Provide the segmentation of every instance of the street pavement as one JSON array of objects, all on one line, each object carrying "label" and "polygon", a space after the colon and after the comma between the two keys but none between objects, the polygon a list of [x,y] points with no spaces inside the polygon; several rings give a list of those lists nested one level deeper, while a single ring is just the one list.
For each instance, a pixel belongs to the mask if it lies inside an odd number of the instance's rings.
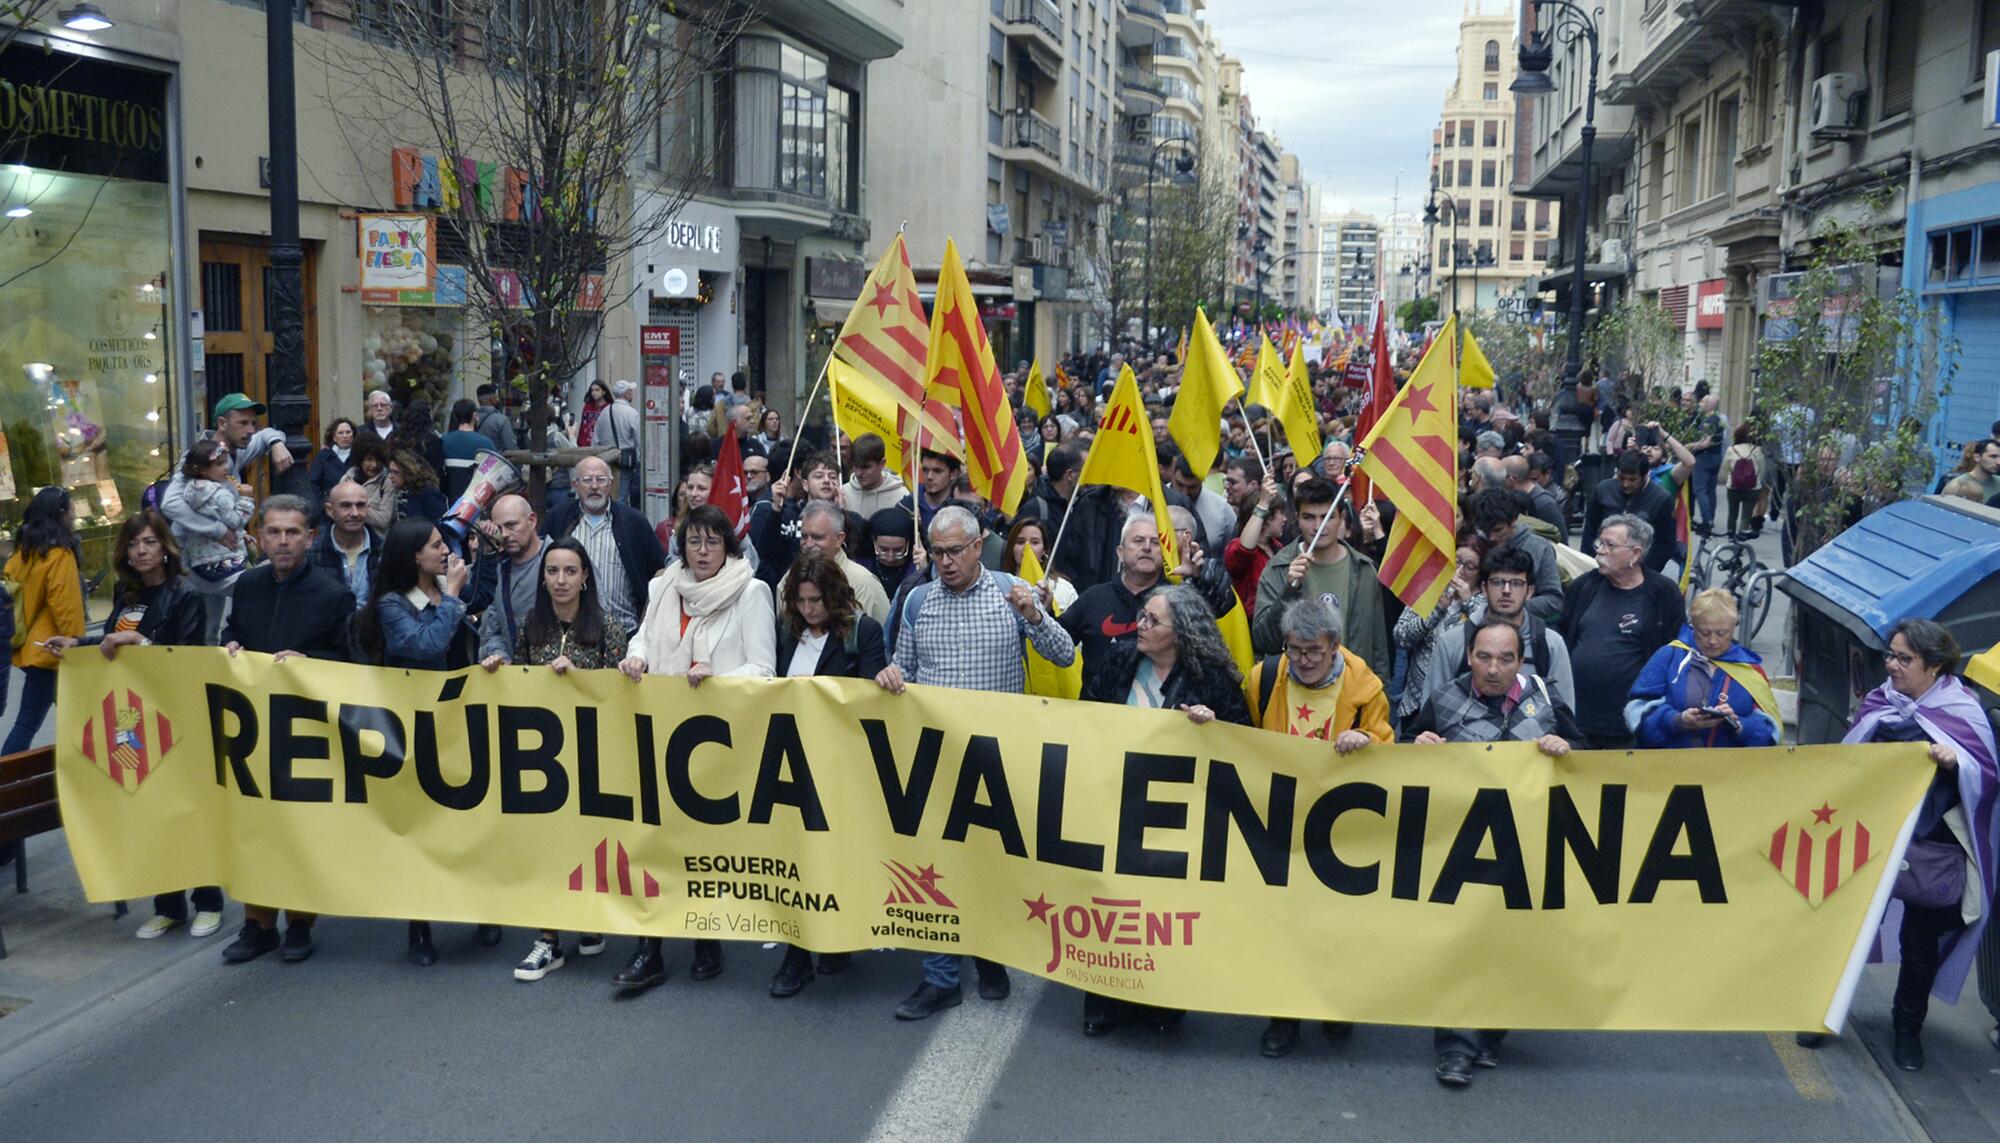
[{"label": "street pavement", "polygon": [[[1126,1029],[1102,1041],[1081,1037],[1078,993],[1016,974],[1014,996],[997,1004],[968,993],[964,1007],[912,1025],[889,1015],[921,975],[915,954],[873,953],[787,1002],[766,996],[778,949],[730,943],[725,975],[699,984],[686,978],[686,943],[674,943],[671,981],[639,998],[615,999],[608,982],[630,942],[525,985],[509,974],[532,934],[510,929],[498,949],[479,948],[468,925],[439,926],[441,962],[426,970],[405,964],[401,923],[330,918],[319,925],[320,952],[308,963],[223,966],[219,953],[241,919],[232,901],[222,933],[197,942],[180,929],[155,942],[131,939],[151,904],[137,901],[126,918],[84,900],[60,833],[30,842],[31,893],[18,897],[0,880],[0,919],[10,956],[0,962],[0,1141],[533,1137],[858,1140],[1221,1139],[1279,1133],[1354,1140],[1517,1139],[1549,1140],[1982,1141],[2000,1138],[2000,1060],[1972,984],[1957,1007],[1935,1007],[1925,1037],[1932,1064],[1913,1076],[1888,1066],[1890,969],[1868,971],[1849,1034],[1806,1052],[1787,1035],[1518,1033],[1507,1039],[1503,1065],[1455,1092],[1432,1080],[1429,1030],[1370,1026],[1334,1046],[1308,1025],[1294,1056],[1274,1062],[1256,1054],[1261,1019],[1194,1014],[1172,1035]],[[1755,646],[1779,675],[1788,601],[1781,595]],[[1759,556],[1777,563],[1775,533],[1765,532]]]}]

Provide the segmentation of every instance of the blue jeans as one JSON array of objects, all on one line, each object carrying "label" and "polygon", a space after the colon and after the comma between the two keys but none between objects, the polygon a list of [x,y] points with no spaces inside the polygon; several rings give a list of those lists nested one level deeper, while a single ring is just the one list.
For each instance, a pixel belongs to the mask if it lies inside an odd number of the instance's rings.
[{"label": "blue jeans", "polygon": [[1693,476],[1694,519],[1705,526],[1712,526],[1716,509],[1716,492],[1723,455],[1719,447],[1697,455]]},{"label": "blue jeans", "polygon": [[923,959],[924,974],[926,982],[942,989],[950,990],[959,987],[961,972],[961,954],[926,954]]},{"label": "blue jeans", "polygon": [[55,699],[56,683],[56,670],[48,668],[24,667],[20,669],[23,677],[19,707],[15,723],[4,744],[0,746],[0,754],[9,755],[21,752],[30,747]]}]

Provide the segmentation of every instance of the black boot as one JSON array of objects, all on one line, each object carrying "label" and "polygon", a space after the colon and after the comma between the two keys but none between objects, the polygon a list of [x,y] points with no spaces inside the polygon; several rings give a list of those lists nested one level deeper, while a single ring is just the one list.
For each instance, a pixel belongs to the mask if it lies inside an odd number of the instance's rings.
[{"label": "black boot", "polygon": [[1260,1038],[1259,1053],[1268,1058],[1281,1058],[1289,1055],[1297,1045],[1299,1034],[1299,1020],[1291,1018],[1273,1018]]},{"label": "black boot", "polygon": [[1083,1000],[1083,1034],[1088,1037],[1099,1037],[1111,1033],[1118,1025],[1117,1003],[1111,998],[1085,992]]},{"label": "black boot", "polygon": [[769,994],[775,998],[787,998],[795,995],[814,979],[813,958],[809,951],[794,945],[787,945],[782,962],[770,985]]},{"label": "black boot", "polygon": [[411,963],[420,967],[427,967],[436,963],[437,955],[433,942],[430,923],[422,921],[410,921],[408,928],[408,945],[407,956]]},{"label": "black boot", "polygon": [[668,975],[661,951],[661,939],[648,937],[640,939],[627,966],[614,975],[613,983],[619,990],[632,992],[641,991],[664,982]]},{"label": "black boot", "polygon": [[1892,1056],[1894,1062],[1899,1069],[1911,1072],[1920,1071],[1924,1067],[1925,1057],[1921,1041],[1920,1026],[1907,1026],[1899,1023],[1895,1026]]},{"label": "black boot", "polygon": [[502,927],[498,925],[482,924],[477,926],[476,939],[481,946],[490,948],[495,947],[499,944],[503,936]]},{"label": "black boot", "polygon": [[722,948],[720,940],[697,939],[694,943],[693,955],[690,967],[690,978],[697,981],[708,980],[720,975],[723,970]]}]

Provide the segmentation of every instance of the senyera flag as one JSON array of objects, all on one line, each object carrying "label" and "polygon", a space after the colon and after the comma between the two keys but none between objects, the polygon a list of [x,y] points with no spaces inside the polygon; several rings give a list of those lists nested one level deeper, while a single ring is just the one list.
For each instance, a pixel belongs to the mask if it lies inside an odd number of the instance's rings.
[{"label": "senyera flag", "polygon": [[973,488],[1003,513],[1014,514],[1027,485],[1028,463],[1016,421],[954,243],[947,239],[930,330],[926,398],[957,408],[963,435],[966,471]]},{"label": "senyera flag", "polygon": [[[1451,341],[1449,336],[1438,339],[1362,443],[1360,467],[1397,508],[1378,578],[1410,607],[1425,615],[1435,607],[1454,567],[1458,445],[1456,380],[1450,352],[1438,347]],[[1455,319],[1447,319],[1445,334],[1453,333]]]},{"label": "senyera flag", "polygon": [[918,291],[903,235],[898,233],[871,273],[843,325],[832,352],[833,358],[851,367],[850,381],[875,385],[898,409],[899,437],[918,440],[920,448],[960,455],[959,435],[948,410],[925,402],[925,385],[930,336],[929,322]]}]

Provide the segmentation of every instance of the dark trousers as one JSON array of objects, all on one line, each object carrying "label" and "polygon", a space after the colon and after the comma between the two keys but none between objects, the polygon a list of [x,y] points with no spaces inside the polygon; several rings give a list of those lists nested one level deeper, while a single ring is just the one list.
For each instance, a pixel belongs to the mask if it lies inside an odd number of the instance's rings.
[{"label": "dark trousers", "polygon": [[55,699],[56,673],[54,669],[37,667],[23,667],[20,702],[14,726],[0,749],[0,754],[9,755],[21,752],[29,748]]},{"label": "dark trousers", "polygon": [[1893,1024],[1898,1030],[1919,1031],[1928,1012],[1929,994],[1939,972],[1942,960],[1941,947],[1943,938],[1965,927],[1960,907],[1926,908],[1904,902],[1904,914],[1900,932],[1900,965],[1892,1007]]},{"label": "dark trousers", "polygon": [[1727,490],[1728,520],[1728,530],[1732,533],[1738,532],[1739,513],[1745,526],[1758,526],[1758,520],[1755,513],[1760,490],[1756,489],[1742,490],[1732,488]]},{"label": "dark trousers", "polygon": [[1712,527],[1716,506],[1716,492],[1723,454],[1719,447],[1696,455],[1694,470],[1692,476],[1693,483],[1694,516],[1703,525]]},{"label": "dark trousers", "polygon": [[154,899],[154,906],[156,914],[184,922],[188,917],[188,896],[191,891],[195,912],[220,912],[223,907],[223,894],[220,888],[215,886],[202,886],[189,891],[177,891],[156,895]]},{"label": "dark trousers", "polygon": [[1448,1052],[1459,1052],[1471,1057],[1497,1048],[1506,1034],[1505,1030],[1482,1030],[1439,1028],[1434,1030],[1434,1048],[1440,1056]]},{"label": "dark trousers", "polygon": [[1620,735],[1591,733],[1587,737],[1590,750],[1629,750],[1635,748],[1635,737],[1629,733]]}]

